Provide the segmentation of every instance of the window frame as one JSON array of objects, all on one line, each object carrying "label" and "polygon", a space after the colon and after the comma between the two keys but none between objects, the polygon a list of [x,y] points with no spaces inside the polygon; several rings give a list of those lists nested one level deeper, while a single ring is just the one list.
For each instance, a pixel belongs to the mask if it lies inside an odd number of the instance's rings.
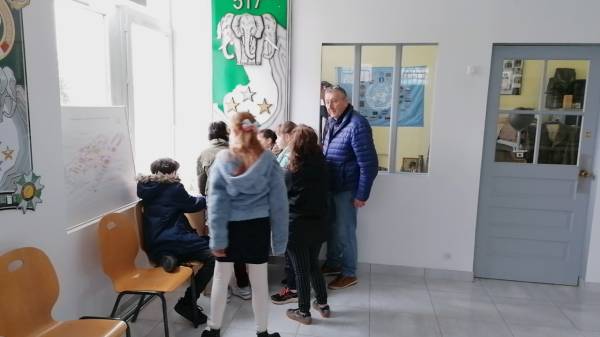
[{"label": "window frame", "polygon": [[[399,97],[401,84],[403,47],[422,46],[440,46],[436,43],[322,43],[321,58],[323,57],[323,47],[338,46],[354,47],[354,55],[352,93],[352,100],[351,104],[355,107],[359,107],[359,95],[360,85],[355,85],[361,81],[360,76],[362,68],[362,48],[372,46],[393,46],[396,48],[394,56],[392,82],[392,98],[390,110],[389,140],[388,149],[388,160],[387,171],[379,171],[380,173],[422,175],[428,175],[431,171],[430,160],[428,160],[427,172],[407,172],[399,171],[396,164],[397,160],[397,149],[399,133],[397,124],[399,115]],[[429,136],[429,143],[431,148],[432,133],[430,129]],[[430,72],[431,76],[436,76],[435,72]],[[436,65],[439,59],[436,55]],[[433,104],[432,105],[432,112],[434,111]],[[437,65],[435,70],[437,71]]]}]

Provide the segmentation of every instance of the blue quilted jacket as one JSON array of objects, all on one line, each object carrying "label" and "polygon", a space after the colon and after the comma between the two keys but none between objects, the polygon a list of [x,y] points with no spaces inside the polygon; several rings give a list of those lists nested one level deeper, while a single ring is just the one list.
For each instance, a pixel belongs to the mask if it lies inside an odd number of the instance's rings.
[{"label": "blue quilted jacket", "polygon": [[350,105],[348,107],[341,117],[337,120],[330,118],[327,123],[327,131],[324,141],[323,151],[328,165],[331,182],[331,188],[332,192],[353,191],[355,199],[364,201],[368,200],[373,182],[378,172],[378,159],[373,140],[371,128],[367,120]]}]

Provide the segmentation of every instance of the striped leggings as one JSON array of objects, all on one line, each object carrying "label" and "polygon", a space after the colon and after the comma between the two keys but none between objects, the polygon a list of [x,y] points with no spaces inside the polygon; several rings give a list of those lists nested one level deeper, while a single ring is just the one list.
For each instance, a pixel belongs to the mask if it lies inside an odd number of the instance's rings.
[{"label": "striped leggings", "polygon": [[327,304],[327,292],[324,278],[320,270],[318,258],[322,243],[315,244],[298,246],[294,245],[288,245],[287,251],[296,275],[296,283],[298,294],[299,310],[304,313],[310,313],[311,283],[315,293],[318,304]]}]

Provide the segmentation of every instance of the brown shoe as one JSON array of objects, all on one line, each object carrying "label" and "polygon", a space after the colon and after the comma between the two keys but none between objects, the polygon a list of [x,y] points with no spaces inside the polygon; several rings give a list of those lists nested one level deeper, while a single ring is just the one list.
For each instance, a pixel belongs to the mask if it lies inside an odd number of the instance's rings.
[{"label": "brown shoe", "polygon": [[332,268],[325,265],[324,264],[321,268],[321,272],[323,275],[324,276],[336,276],[340,274],[341,272],[341,268]]},{"label": "brown shoe", "polygon": [[347,288],[351,286],[355,285],[359,282],[358,281],[356,277],[346,276],[340,275],[335,279],[331,282],[329,283],[328,288],[334,290]]}]

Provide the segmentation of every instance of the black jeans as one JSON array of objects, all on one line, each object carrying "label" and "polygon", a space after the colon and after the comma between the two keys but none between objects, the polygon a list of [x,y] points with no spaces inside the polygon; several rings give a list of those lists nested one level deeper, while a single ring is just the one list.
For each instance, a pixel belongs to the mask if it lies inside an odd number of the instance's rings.
[{"label": "black jeans", "polygon": [[311,283],[314,290],[318,304],[327,304],[327,291],[325,285],[325,281],[320,269],[318,258],[322,243],[316,243],[308,245],[288,245],[287,251],[295,272],[298,295],[299,308],[302,313],[310,313]]},{"label": "black jeans", "polygon": [[209,249],[203,250],[187,254],[176,255],[176,257],[180,263],[195,261],[199,261],[203,263],[203,267],[195,274],[194,279],[196,291],[196,299],[192,298],[191,288],[189,286],[185,293],[185,301],[190,303],[190,301],[195,302],[212,278],[214,273],[215,261],[214,257]]}]

